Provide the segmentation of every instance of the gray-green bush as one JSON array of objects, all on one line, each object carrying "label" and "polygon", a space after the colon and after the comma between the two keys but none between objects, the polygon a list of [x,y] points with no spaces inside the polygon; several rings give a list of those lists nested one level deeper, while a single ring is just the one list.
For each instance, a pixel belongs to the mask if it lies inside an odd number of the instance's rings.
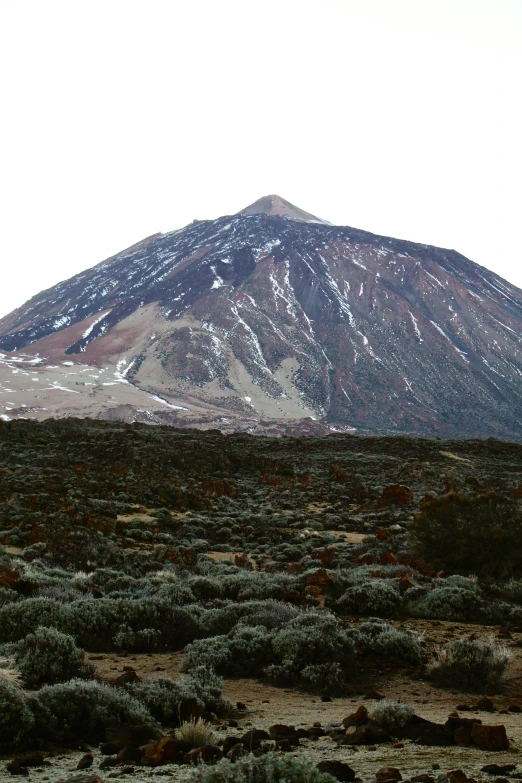
[{"label": "gray-green bush", "polygon": [[25,684],[29,688],[36,688],[44,683],[51,684],[62,682],[74,678],[89,679],[95,676],[95,666],[85,660],[85,652],[76,645],[73,637],[62,633],[54,628],[38,627],[34,633],[27,635],[23,641],[18,644],[15,657]]},{"label": "gray-green bush", "polygon": [[440,648],[438,658],[429,668],[429,675],[437,684],[472,691],[484,692],[489,689],[498,687],[502,682],[510,657],[509,650],[493,641],[485,640],[458,639],[447,644]]},{"label": "gray-green bush", "polygon": [[0,750],[10,751],[26,738],[34,725],[34,717],[23,692],[17,684],[0,675]]}]

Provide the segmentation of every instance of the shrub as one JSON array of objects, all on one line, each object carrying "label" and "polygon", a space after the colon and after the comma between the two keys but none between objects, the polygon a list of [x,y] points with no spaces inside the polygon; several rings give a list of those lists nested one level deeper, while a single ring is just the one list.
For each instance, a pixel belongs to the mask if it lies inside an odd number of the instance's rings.
[{"label": "shrub", "polygon": [[224,759],[212,766],[200,765],[189,773],[188,779],[189,783],[335,783],[335,778],[325,773],[320,772],[312,761],[303,756],[279,755],[273,751],[260,756],[249,755],[235,762]]},{"label": "shrub", "polygon": [[449,621],[466,621],[477,619],[483,602],[479,595],[474,591],[453,585],[449,585],[434,588],[421,597],[411,602],[408,607],[412,616]]},{"label": "shrub", "polygon": [[522,574],[522,508],[519,502],[494,493],[466,495],[462,493],[451,492],[440,497],[424,499],[420,512],[415,519],[412,531],[415,537],[418,554],[428,562],[450,573],[475,574],[482,577],[503,580]]},{"label": "shrub", "polygon": [[212,745],[216,743],[217,739],[217,735],[213,730],[211,725],[205,721],[193,717],[191,720],[183,721],[176,733],[176,738],[191,746],[190,749],[202,747],[206,745]]},{"label": "shrub", "polygon": [[309,667],[338,665],[343,675],[336,685],[341,688],[354,663],[354,643],[344,631],[336,617],[326,612],[310,612],[300,613],[282,628],[268,629],[264,626],[238,625],[226,635],[196,641],[187,647],[184,665],[185,671],[190,671],[195,666],[202,664],[213,668],[221,674],[244,677],[265,675],[279,684],[298,684],[309,687],[327,676],[327,669],[303,672]]},{"label": "shrub", "polygon": [[162,722],[173,722],[178,724],[187,719],[195,716],[199,717],[202,713],[221,714],[227,711],[230,707],[229,702],[222,697],[223,681],[213,671],[203,666],[194,668],[190,675],[183,674],[176,681],[166,677],[150,678],[138,683],[132,683],[126,686],[128,692],[147,708],[153,717]]},{"label": "shrub", "polygon": [[[344,675],[337,683],[337,690],[341,688],[354,663],[355,649],[353,642],[347,636],[335,616],[325,613],[304,612],[286,626],[275,633],[272,639],[272,659],[274,663],[265,671],[268,677],[282,684],[309,684],[312,680],[310,671],[303,677],[304,671],[309,667],[337,664]],[[323,678],[325,673],[324,668],[322,672]]]},{"label": "shrub", "polygon": [[418,639],[411,632],[398,630],[392,625],[378,619],[373,619],[360,625],[354,635],[357,647],[360,651],[415,665],[419,665],[422,661],[422,648]]},{"label": "shrub", "polygon": [[35,694],[30,696],[30,702],[36,718],[35,733],[38,737],[56,742],[60,742],[73,736],[78,739],[93,742],[104,738],[106,729],[125,723],[139,725],[149,730],[151,737],[159,732],[159,726],[144,705],[123,689],[115,688],[98,682],[75,679],[65,683],[45,686]]},{"label": "shrub", "polygon": [[15,745],[23,740],[29,733],[34,723],[34,717],[31,709],[24,694],[18,685],[4,677],[0,675],[0,750],[10,751]]},{"label": "shrub", "polygon": [[349,587],[337,602],[337,610],[345,614],[364,615],[372,615],[380,617],[388,617],[394,614],[401,604],[402,600],[398,587],[392,582],[388,580],[371,580],[366,582]]},{"label": "shrub", "polygon": [[437,684],[469,691],[484,691],[498,686],[501,682],[510,659],[509,651],[505,648],[492,641],[460,639],[451,642],[440,648],[438,652],[438,660],[429,667],[429,675]]},{"label": "shrub", "polygon": [[93,664],[85,661],[85,654],[83,650],[77,647],[73,637],[51,628],[38,627],[33,634],[28,634],[23,641],[19,643],[15,656],[19,668],[25,684],[29,688],[35,688],[44,683],[52,684],[66,681],[75,677],[85,679],[89,679],[95,677],[95,668]]},{"label": "shrub", "polygon": [[371,720],[381,726],[393,736],[393,731],[404,727],[408,722],[414,713],[414,709],[411,705],[399,702],[385,700],[375,705],[369,716]]}]

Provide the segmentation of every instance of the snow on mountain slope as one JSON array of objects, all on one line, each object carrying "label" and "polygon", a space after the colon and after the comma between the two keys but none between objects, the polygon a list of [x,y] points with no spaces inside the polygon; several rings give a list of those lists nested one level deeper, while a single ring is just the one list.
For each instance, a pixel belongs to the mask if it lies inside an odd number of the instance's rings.
[{"label": "snow on mountain slope", "polygon": [[[453,251],[378,236],[348,227],[332,226],[277,197],[264,197],[236,215],[194,223],[181,230],[155,236],[42,293],[0,321],[0,384],[10,382],[2,373],[22,352],[64,369],[64,361],[121,374],[125,382],[116,382],[110,402],[98,393],[97,402],[78,400],[75,415],[94,415],[175,423],[181,426],[214,426],[225,430],[326,432],[333,431],[415,432],[428,435],[522,437],[522,291]],[[32,415],[70,415],[70,402],[52,405],[52,414],[34,411]],[[0,415],[9,416],[3,393],[0,387]],[[25,405],[39,408],[25,391]]]}]

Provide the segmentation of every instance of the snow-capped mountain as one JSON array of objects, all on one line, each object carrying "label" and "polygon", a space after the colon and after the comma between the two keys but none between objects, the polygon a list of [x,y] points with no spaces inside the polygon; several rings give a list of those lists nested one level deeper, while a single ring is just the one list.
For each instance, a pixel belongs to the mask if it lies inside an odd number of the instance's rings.
[{"label": "snow-capped mountain", "polygon": [[0,417],[87,415],[262,432],[314,432],[343,431],[404,432],[449,436],[498,436],[522,439],[522,291],[454,251],[379,236],[347,227],[333,226],[275,196],[268,196],[235,215],[195,223],[172,233],[155,235],[35,297],[0,321]]}]

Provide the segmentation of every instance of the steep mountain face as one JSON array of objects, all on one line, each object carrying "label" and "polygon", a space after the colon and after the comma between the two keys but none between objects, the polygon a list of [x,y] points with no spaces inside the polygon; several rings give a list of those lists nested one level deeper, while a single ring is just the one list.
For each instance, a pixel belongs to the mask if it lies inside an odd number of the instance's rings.
[{"label": "steep mountain face", "polygon": [[[266,197],[234,216],[196,222],[179,231],[154,236],[37,296],[0,321],[0,411],[1,416],[88,415],[262,432],[333,431],[413,432],[443,436],[491,435],[522,439],[522,291],[455,252],[375,235],[352,228],[333,226],[275,196]],[[22,388],[23,371],[37,383]],[[80,395],[71,404],[70,391]]]}]

